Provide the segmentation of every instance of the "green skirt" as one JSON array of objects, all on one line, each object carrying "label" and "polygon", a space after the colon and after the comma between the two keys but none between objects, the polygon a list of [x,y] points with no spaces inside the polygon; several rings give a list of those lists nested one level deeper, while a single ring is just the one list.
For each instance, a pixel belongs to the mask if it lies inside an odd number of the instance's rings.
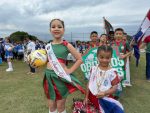
[{"label": "green skirt", "polygon": [[81,84],[78,80],[78,79],[73,76],[73,74],[70,75],[71,77],[72,82],[71,83],[68,81],[62,78],[58,77],[54,71],[52,70],[46,69],[45,71],[43,83],[44,91],[46,95],[47,98],[51,100],[60,100],[67,97],[70,93],[72,93],[77,90],[79,90],[83,93],[85,93],[85,91],[82,87]]}]

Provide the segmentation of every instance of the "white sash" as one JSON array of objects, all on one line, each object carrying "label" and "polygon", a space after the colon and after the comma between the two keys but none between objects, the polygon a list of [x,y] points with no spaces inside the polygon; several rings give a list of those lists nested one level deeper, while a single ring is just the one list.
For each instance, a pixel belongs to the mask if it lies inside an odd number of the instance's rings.
[{"label": "white sash", "polygon": [[66,81],[72,82],[71,79],[70,75],[66,74],[66,73],[59,62],[54,53],[52,47],[51,43],[50,43],[46,45],[46,49],[48,57],[49,62],[52,68],[57,75],[62,78],[68,80]]},{"label": "white sash", "polygon": [[[90,92],[94,95],[96,95],[100,92],[97,90],[101,87],[98,87],[97,82],[97,78],[98,80],[97,76],[99,73],[98,66],[93,66],[92,69],[91,75],[89,81],[89,88]],[[102,78],[100,82],[102,83],[100,84],[103,84],[105,79],[105,75],[104,78]]]}]

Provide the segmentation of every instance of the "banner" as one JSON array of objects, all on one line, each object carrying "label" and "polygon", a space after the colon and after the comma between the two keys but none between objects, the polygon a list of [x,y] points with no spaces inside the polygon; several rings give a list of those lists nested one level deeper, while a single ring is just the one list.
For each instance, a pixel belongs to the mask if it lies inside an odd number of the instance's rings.
[{"label": "banner", "polygon": [[127,57],[126,66],[126,80],[123,81],[123,86],[133,86],[131,85],[130,76],[130,68],[129,61],[129,57]]},{"label": "banner", "polygon": [[91,48],[87,54],[83,56],[82,57],[83,64],[81,64],[81,67],[80,65],[82,72],[83,72],[86,79],[89,79],[90,75],[90,71],[92,66],[96,66],[98,64],[97,55],[97,47],[93,48]]},{"label": "banner", "polygon": [[[96,66],[98,64],[97,55],[97,47],[95,48],[90,49],[88,53],[84,56],[83,55],[82,59],[84,63],[80,65],[82,72],[83,72],[86,79],[89,79],[91,67],[94,66]],[[126,76],[125,65],[124,60],[119,58],[119,54],[122,54],[118,52],[118,48],[119,47],[115,46],[113,48],[113,53],[110,65],[111,65],[111,67],[115,68],[119,76],[120,77],[124,80],[126,80]],[[129,73],[129,68],[127,68],[128,70]],[[129,75],[128,75],[129,77],[131,76]]]}]

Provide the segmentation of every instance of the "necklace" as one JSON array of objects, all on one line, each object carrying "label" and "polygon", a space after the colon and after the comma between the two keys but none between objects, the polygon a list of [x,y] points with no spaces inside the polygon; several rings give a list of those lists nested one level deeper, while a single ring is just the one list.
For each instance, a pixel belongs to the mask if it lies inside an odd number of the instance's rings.
[{"label": "necklace", "polygon": [[98,70],[98,67],[96,71],[99,71],[95,74],[97,74],[96,79],[97,88],[98,94],[100,92],[100,88],[103,82],[104,82],[105,76],[107,70],[103,72],[102,70]]}]

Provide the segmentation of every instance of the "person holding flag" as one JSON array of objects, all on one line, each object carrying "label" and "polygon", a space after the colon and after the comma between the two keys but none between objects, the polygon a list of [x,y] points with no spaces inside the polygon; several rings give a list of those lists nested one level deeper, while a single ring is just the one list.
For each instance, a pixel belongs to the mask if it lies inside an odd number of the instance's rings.
[{"label": "person holding flag", "polygon": [[139,47],[143,38],[143,37],[148,29],[149,29],[150,25],[150,8],[146,16],[142,22],[142,24],[141,24],[139,29],[137,33],[134,35],[130,45],[132,45],[134,49],[134,55],[136,59],[136,66],[138,66],[138,62],[140,57]]},{"label": "person holding flag", "polygon": [[146,79],[149,83],[150,81],[150,35],[146,36],[139,48],[141,49],[145,47],[146,45]]},{"label": "person holding flag", "polygon": [[124,113],[124,110],[122,106],[119,101],[116,100],[112,98],[111,99],[113,92],[114,94],[117,89],[117,85],[118,85],[120,81],[117,73],[114,68],[111,68],[109,64],[110,64],[112,56],[113,50],[110,46],[103,45],[99,47],[98,46],[97,55],[97,56],[99,63],[97,66],[92,66],[90,76],[89,83],[88,81],[86,95],[84,100],[84,104],[86,105],[88,104],[88,100],[92,103],[93,103],[95,107],[99,110],[99,113]]}]

